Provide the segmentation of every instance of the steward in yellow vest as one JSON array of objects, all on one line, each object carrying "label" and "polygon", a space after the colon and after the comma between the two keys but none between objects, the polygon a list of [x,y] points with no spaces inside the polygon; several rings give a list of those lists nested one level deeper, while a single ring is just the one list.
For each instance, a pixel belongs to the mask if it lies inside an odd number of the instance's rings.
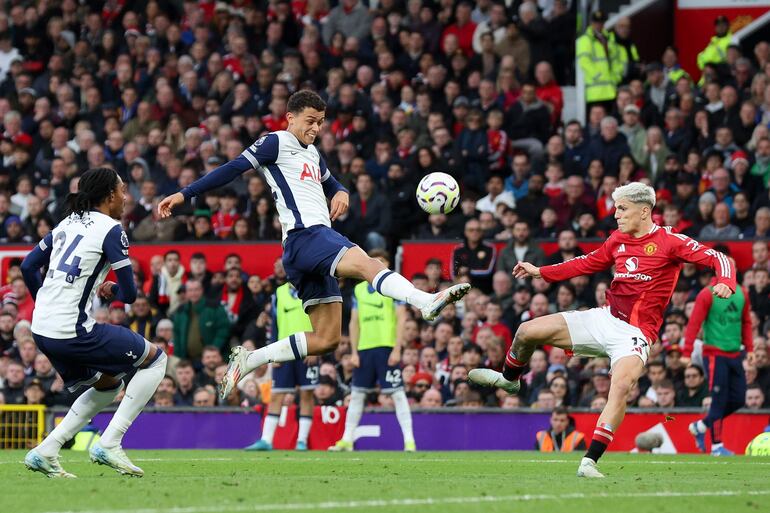
[{"label": "steward in yellow vest", "polygon": [[[727,51],[732,39],[732,34],[729,29],[729,21],[726,16],[720,15],[715,20],[715,35],[712,36],[706,48],[697,55],[697,65],[700,70],[703,70],[707,64],[721,64],[727,62]],[[702,76],[698,85],[701,86],[705,80]]]},{"label": "steward in yellow vest", "polygon": [[[252,451],[267,451],[272,450],[273,437],[277,428],[286,395],[294,395],[298,387],[300,391],[299,410],[299,428],[295,450],[308,450],[307,442],[312,423],[314,403],[313,390],[317,387],[319,379],[318,357],[309,357],[304,360],[296,360],[272,365],[272,386],[267,413],[263,426],[261,438],[244,449]],[[276,289],[273,299],[272,309],[273,313],[272,335],[273,341],[284,339],[296,333],[313,331],[310,319],[302,307],[302,300],[297,296],[297,291],[289,282]]]},{"label": "steward in yellow vest", "polygon": [[586,450],[586,443],[583,434],[575,429],[572,423],[567,410],[563,407],[556,407],[552,413],[550,421],[551,429],[539,431],[536,436],[536,440],[535,449],[542,452],[552,452],[556,451],[569,452],[576,450]]},{"label": "steward in yellow vest", "polygon": [[586,103],[613,101],[617,93],[617,84],[622,73],[619,54],[617,45],[603,28],[606,15],[601,11],[596,11],[591,16],[591,23],[584,34],[577,39],[576,46],[576,54],[579,65],[584,74],[585,98]]},{"label": "steward in yellow vest", "polygon": [[[354,434],[362,415],[367,395],[379,386],[380,394],[390,395],[395,407],[397,419],[401,428],[404,441],[404,450],[411,452],[416,450],[409,404],[404,388],[400,363],[403,328],[407,318],[407,306],[380,294],[367,282],[360,282],[354,289],[349,329],[353,370],[350,402],[346,413],[345,430],[341,439],[334,445],[329,447],[329,451],[352,451],[354,447]],[[377,249],[369,251],[369,256],[378,259],[389,267],[389,260],[386,252]]]},{"label": "steward in yellow vest", "polygon": [[616,79],[617,84],[626,84],[635,78],[639,78],[641,74],[640,65],[640,58],[638,50],[630,37],[631,27],[629,17],[622,17],[616,22],[615,26],[609,33],[609,40],[617,47],[618,56],[615,67]]}]

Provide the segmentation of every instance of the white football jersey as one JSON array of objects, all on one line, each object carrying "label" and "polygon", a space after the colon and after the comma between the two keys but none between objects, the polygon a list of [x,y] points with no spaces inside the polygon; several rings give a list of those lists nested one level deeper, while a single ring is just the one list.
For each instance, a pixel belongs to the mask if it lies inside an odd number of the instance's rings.
[{"label": "white football jersey", "polygon": [[290,230],[318,225],[331,226],[327,200],[321,184],[331,176],[324,161],[315,146],[302,144],[293,134],[287,131],[276,131],[262,137],[242,152],[242,156],[246,158],[254,168],[261,171],[272,191],[281,223],[284,240]]},{"label": "white football jersey", "polygon": [[55,339],[69,339],[90,332],[95,322],[90,312],[93,298],[98,288],[111,268],[116,270],[131,265],[128,255],[128,239],[119,222],[101,212],[91,211],[81,216],[73,214],[66,218],[47,236],[38,245],[44,252],[50,245],[52,249],[48,268],[42,286],[37,294],[31,330],[36,334]]}]

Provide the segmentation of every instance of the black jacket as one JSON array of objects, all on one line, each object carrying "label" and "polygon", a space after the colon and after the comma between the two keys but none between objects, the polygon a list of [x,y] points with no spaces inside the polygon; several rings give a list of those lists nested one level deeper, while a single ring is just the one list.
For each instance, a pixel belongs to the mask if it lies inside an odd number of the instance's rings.
[{"label": "black jacket", "polygon": [[505,124],[505,129],[512,140],[527,138],[535,138],[545,144],[548,138],[551,134],[550,113],[543,101],[538,100],[529,105],[524,105],[520,100],[511,106],[507,114]]}]

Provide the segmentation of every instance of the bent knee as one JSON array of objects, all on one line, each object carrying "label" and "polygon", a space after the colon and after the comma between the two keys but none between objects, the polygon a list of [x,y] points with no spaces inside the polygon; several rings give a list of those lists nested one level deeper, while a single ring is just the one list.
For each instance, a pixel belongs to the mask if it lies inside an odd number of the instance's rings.
[{"label": "bent knee", "polygon": [[533,320],[526,321],[519,326],[515,335],[516,340],[522,343],[530,344],[538,343],[540,338],[538,335],[539,331],[538,323]]},{"label": "bent knee", "polygon": [[339,345],[341,339],[341,335],[337,334],[336,336],[319,336],[319,349],[322,354],[331,352],[337,349]]},{"label": "bent knee", "polygon": [[633,389],[636,384],[636,379],[630,376],[620,376],[616,377],[613,377],[611,385],[616,391],[624,397],[629,395]]}]

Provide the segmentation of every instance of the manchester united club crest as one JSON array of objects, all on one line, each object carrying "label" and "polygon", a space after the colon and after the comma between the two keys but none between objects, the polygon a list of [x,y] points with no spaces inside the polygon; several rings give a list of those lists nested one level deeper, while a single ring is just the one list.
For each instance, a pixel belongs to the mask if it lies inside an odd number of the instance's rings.
[{"label": "manchester united club crest", "polygon": [[654,243],[649,243],[644,247],[644,251],[647,256],[650,256],[654,254],[657,250],[657,245]]}]

